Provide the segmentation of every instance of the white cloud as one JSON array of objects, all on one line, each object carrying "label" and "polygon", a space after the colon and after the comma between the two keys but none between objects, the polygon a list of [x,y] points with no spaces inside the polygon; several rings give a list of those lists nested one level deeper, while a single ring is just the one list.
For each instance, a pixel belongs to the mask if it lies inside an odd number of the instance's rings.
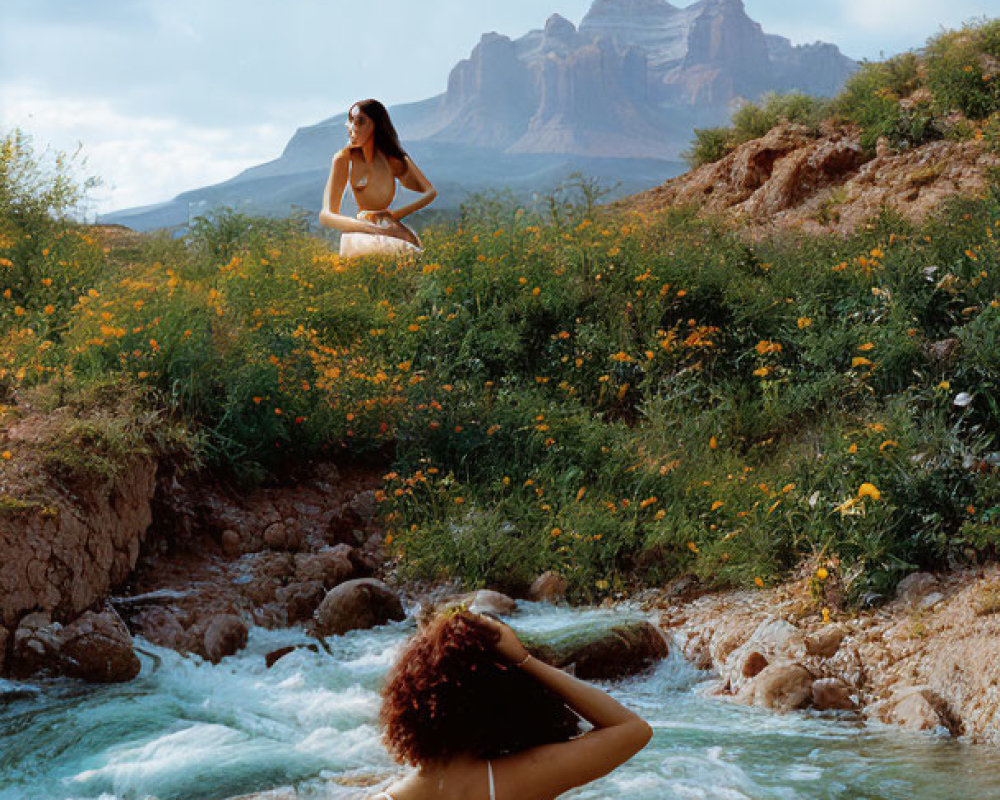
[{"label": "white cloud", "polygon": [[86,174],[101,177],[105,184],[94,192],[88,214],[163,201],[183,191],[225,180],[246,168],[278,156],[293,131],[270,123],[229,127],[194,126],[164,117],[128,115],[103,98],[59,97],[28,86],[0,86],[0,126],[8,130],[17,126],[32,136],[37,153],[48,147],[71,154],[82,146],[81,155],[86,158]]}]

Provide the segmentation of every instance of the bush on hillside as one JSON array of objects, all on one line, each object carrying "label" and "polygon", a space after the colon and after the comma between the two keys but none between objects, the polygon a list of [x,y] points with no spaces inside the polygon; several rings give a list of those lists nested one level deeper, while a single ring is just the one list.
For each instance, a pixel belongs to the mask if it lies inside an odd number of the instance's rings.
[{"label": "bush on hillside", "polygon": [[945,32],[930,40],[926,48],[926,82],[941,112],[958,111],[971,120],[982,120],[1000,110],[1000,18],[977,24],[964,26],[961,30]]},{"label": "bush on hillside", "polygon": [[830,101],[798,92],[784,94],[768,93],[758,103],[746,102],[733,114],[731,127],[719,128],[696,129],[692,149],[682,155],[692,168],[719,160],[742,143],[761,137],[777,125],[784,122],[804,125],[815,131],[830,111]]}]

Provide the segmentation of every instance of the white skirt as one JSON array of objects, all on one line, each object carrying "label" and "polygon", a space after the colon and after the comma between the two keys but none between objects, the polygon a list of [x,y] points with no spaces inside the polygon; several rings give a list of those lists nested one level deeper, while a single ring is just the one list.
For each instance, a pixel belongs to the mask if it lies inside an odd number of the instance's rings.
[{"label": "white skirt", "polygon": [[[340,255],[348,257],[381,254],[421,253],[422,249],[406,241],[392,236],[361,233],[342,233],[340,240]],[[387,220],[374,223],[386,228],[390,224]]]}]

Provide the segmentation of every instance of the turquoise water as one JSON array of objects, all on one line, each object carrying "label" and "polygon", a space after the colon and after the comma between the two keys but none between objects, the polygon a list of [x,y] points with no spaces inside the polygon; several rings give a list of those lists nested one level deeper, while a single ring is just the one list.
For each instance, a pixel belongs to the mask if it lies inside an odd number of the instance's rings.
[{"label": "turquoise water", "polygon": [[[401,623],[328,640],[333,654],[297,650],[266,670],[263,655],[283,645],[309,642],[302,630],[252,630],[247,649],[215,666],[138,640],[143,666],[140,677],[125,686],[91,687],[69,682],[46,685],[30,696],[14,696],[0,689],[0,799],[208,800],[295,784],[302,797],[339,799],[362,796],[358,789],[337,784],[336,777],[373,778],[384,783],[399,771],[380,747],[376,725],[379,684],[412,625]],[[609,691],[652,723],[655,738],[635,759],[602,780],[564,796],[578,800],[822,800],[828,798],[883,800],[983,800],[1000,797],[1000,751],[891,729],[862,728],[847,719],[809,714],[777,715],[703,696],[707,676],[673,655],[649,675],[609,685]],[[577,611],[527,603],[510,621],[519,630],[557,629],[580,619],[614,614],[603,610]]]}]

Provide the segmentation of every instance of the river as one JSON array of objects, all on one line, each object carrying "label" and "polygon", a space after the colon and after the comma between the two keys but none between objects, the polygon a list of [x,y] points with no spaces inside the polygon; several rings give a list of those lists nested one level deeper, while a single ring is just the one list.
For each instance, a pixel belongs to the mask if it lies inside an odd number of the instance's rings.
[{"label": "river", "polygon": [[[132,683],[99,687],[72,682],[49,683],[33,688],[0,681],[0,800],[212,800],[294,784],[301,798],[354,798],[362,796],[353,784],[375,781],[382,787],[398,769],[380,746],[376,722],[380,682],[413,624],[406,622],[329,639],[331,653],[298,649],[267,670],[263,655],[282,646],[311,641],[301,630],[252,629],[246,650],[215,665],[137,640],[143,671]],[[602,780],[563,796],[569,800],[862,800],[983,800],[1000,798],[1000,753],[990,748],[971,746],[946,738],[906,733],[894,728],[863,727],[848,718],[810,713],[779,715],[706,696],[707,675],[696,670],[675,652],[649,674],[609,685],[611,694],[646,718],[655,730],[652,742],[637,757]],[[526,602],[508,621],[522,632],[552,630],[589,618],[622,614],[622,610],[576,610]]]}]

